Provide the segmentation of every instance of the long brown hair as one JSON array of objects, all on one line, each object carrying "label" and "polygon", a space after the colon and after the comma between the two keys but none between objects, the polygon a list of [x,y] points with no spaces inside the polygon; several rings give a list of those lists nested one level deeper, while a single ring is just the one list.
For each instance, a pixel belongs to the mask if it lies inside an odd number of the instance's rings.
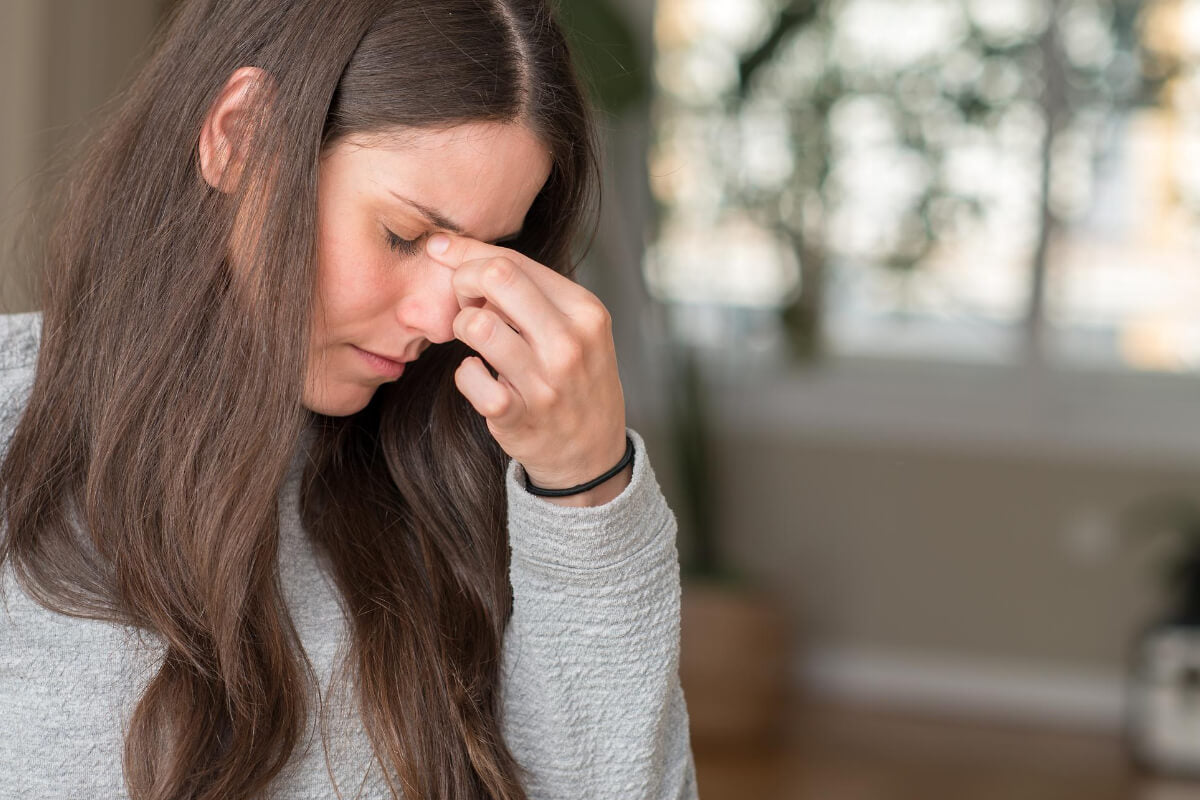
[{"label": "long brown hair", "polygon": [[[5,526],[0,552],[30,596],[56,612],[135,625],[160,637],[166,656],[134,712],[125,742],[124,775],[132,798],[248,798],[264,790],[293,754],[310,718],[305,691],[313,677],[284,603],[278,573],[278,493],[301,435],[312,439],[300,487],[302,520],[315,546],[327,556],[348,613],[349,653],[361,719],[393,792],[412,798],[524,798],[519,771],[500,734],[498,685],[502,639],[511,610],[503,471],[507,459],[453,382],[453,370],[471,351],[457,341],[431,346],[397,383],[382,385],[363,412],[341,418],[317,416],[300,405],[314,297],[317,163],[324,148],[350,134],[488,120],[525,124],[545,142],[554,166],[513,247],[569,275],[576,235],[596,208],[596,158],[591,123],[564,41],[544,0],[184,0],[164,24],[144,66],[69,175],[45,250],[42,335],[34,385],[0,470]],[[197,170],[197,140],[206,113],[232,71],[257,66],[270,78],[250,130],[242,181],[227,194],[210,188]],[[256,210],[247,271],[231,274],[228,253],[239,208]]]}]

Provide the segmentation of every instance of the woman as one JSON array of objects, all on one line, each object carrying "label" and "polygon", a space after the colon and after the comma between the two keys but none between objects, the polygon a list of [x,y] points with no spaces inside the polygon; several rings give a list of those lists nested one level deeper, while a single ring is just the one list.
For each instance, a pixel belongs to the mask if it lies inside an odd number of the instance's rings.
[{"label": "woman", "polygon": [[637,433],[628,429],[604,306],[568,278],[574,236],[587,214],[596,176],[588,118],[561,34],[540,0],[185,0],[173,13],[144,67],[70,177],[46,254],[43,313],[5,317],[0,375],[7,447],[0,475],[5,525],[0,557],[8,613],[0,621],[0,768],[11,796],[172,798],[327,797],[694,797],[684,702],[677,682],[678,574],[673,524]]}]

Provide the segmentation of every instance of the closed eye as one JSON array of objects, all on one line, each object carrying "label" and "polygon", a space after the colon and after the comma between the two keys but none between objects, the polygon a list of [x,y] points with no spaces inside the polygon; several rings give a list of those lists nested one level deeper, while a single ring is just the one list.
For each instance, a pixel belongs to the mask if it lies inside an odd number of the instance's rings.
[{"label": "closed eye", "polygon": [[412,240],[402,238],[390,230],[385,229],[387,242],[388,246],[397,253],[407,256],[413,256],[420,252],[420,248],[419,243],[424,236]]}]

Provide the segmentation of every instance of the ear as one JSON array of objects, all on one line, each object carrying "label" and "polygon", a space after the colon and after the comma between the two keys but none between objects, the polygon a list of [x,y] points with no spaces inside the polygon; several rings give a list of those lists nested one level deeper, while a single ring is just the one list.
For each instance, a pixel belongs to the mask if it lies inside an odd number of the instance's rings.
[{"label": "ear", "polygon": [[258,67],[242,67],[232,73],[209,110],[202,127],[198,145],[199,167],[204,180],[219,191],[229,192],[237,185],[252,133],[250,129],[262,103],[269,102],[271,79],[268,73]]}]

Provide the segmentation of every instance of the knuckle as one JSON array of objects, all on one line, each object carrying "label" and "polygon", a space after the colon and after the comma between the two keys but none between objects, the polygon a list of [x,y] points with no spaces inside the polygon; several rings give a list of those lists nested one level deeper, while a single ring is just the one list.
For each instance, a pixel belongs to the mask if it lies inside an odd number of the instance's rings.
[{"label": "knuckle", "polygon": [[565,337],[553,348],[550,360],[553,369],[561,372],[573,370],[581,364],[583,360],[584,349],[582,345],[576,338]]},{"label": "knuckle", "polygon": [[483,413],[486,416],[493,417],[502,416],[507,413],[511,405],[511,401],[507,398],[496,398],[485,403]]},{"label": "knuckle", "polygon": [[561,397],[561,392],[553,385],[546,383],[541,383],[532,391],[533,395],[533,404],[542,409],[552,408],[557,405]]},{"label": "knuckle", "polygon": [[462,323],[468,337],[480,340],[487,340],[493,332],[495,323],[487,312],[477,310],[469,315],[465,323]]},{"label": "knuckle", "polygon": [[590,333],[604,333],[611,330],[612,321],[610,313],[603,303],[597,301],[583,306],[579,314],[579,323]]},{"label": "knuckle", "polygon": [[517,266],[512,260],[506,257],[494,257],[487,262],[484,269],[483,280],[493,286],[505,286],[510,284],[516,279]]}]

